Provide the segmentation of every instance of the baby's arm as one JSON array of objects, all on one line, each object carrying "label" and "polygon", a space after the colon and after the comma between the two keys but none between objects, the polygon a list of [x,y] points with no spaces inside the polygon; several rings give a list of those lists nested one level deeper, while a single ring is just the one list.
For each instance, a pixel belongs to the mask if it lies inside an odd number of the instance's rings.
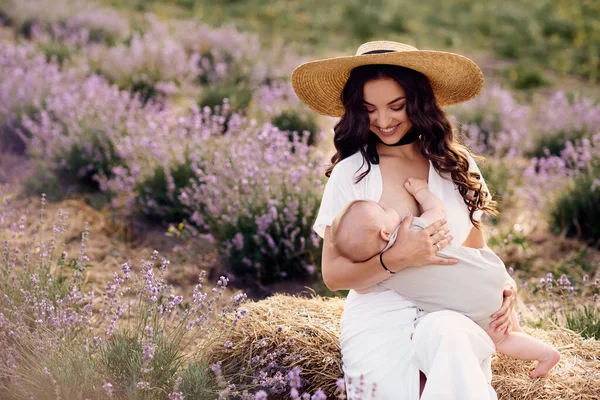
[{"label": "baby's arm", "polygon": [[409,178],[405,184],[405,187],[408,192],[415,197],[423,209],[423,213],[420,217],[425,219],[430,223],[439,219],[446,217],[446,210],[441,200],[431,192],[429,191],[427,182],[425,180],[416,178]]}]

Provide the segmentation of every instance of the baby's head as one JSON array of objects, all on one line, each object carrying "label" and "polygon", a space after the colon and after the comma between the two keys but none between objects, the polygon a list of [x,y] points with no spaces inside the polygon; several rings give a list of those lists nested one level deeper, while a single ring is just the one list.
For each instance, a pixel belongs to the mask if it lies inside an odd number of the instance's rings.
[{"label": "baby's head", "polygon": [[400,216],[395,210],[383,203],[367,200],[357,200],[346,205],[333,221],[330,231],[330,241],[336,248],[339,254],[352,261],[359,262],[367,260],[379,253],[387,244],[392,234],[400,223]]}]

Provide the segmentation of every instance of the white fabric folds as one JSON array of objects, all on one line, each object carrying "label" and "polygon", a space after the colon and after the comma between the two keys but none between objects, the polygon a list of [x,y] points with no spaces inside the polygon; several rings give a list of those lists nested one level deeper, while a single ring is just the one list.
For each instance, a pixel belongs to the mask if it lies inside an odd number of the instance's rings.
[{"label": "white fabric folds", "polygon": [[[485,330],[493,319],[489,316],[501,308],[503,298],[502,294],[505,284],[507,275],[505,265],[499,257],[489,248],[478,249],[450,244],[436,254],[444,258],[456,258],[459,262],[454,265],[429,265],[401,270],[388,279],[380,283],[379,286],[396,291],[411,301],[419,308],[429,312],[445,310],[453,310],[461,313],[472,319]],[[418,231],[427,227],[427,221],[419,217],[414,217],[410,229],[412,231]]]}]

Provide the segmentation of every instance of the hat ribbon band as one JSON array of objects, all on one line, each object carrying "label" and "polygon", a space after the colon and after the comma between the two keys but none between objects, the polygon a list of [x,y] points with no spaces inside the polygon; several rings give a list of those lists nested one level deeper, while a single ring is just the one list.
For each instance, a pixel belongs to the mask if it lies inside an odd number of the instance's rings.
[{"label": "hat ribbon band", "polygon": [[379,54],[384,53],[395,52],[397,51],[391,50],[374,50],[364,53],[360,54],[362,55]]}]

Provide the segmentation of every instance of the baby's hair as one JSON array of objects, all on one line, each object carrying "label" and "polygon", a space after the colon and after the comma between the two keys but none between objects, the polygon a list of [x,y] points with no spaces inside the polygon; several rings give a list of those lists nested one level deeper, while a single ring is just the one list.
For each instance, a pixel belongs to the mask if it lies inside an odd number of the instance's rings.
[{"label": "baby's hair", "polygon": [[338,231],[344,219],[353,207],[360,203],[368,203],[368,200],[354,200],[346,205],[336,216],[333,221],[331,226],[330,233],[330,243],[335,246],[336,244],[336,240],[338,236]]},{"label": "baby's hair", "polygon": [[[341,241],[339,240],[342,230],[347,229],[343,227],[345,221],[351,212],[362,205],[372,204],[367,200],[354,200],[346,205],[336,216],[333,221],[330,230],[329,241],[341,256],[354,261],[362,261],[362,258],[367,258],[368,253],[368,248],[367,243],[362,242],[365,246],[357,246],[358,243],[352,243],[359,237],[352,235],[351,237]],[[374,224],[369,224],[370,226],[363,226],[363,228],[378,230],[378,227]],[[357,255],[361,260],[356,259]]]}]

